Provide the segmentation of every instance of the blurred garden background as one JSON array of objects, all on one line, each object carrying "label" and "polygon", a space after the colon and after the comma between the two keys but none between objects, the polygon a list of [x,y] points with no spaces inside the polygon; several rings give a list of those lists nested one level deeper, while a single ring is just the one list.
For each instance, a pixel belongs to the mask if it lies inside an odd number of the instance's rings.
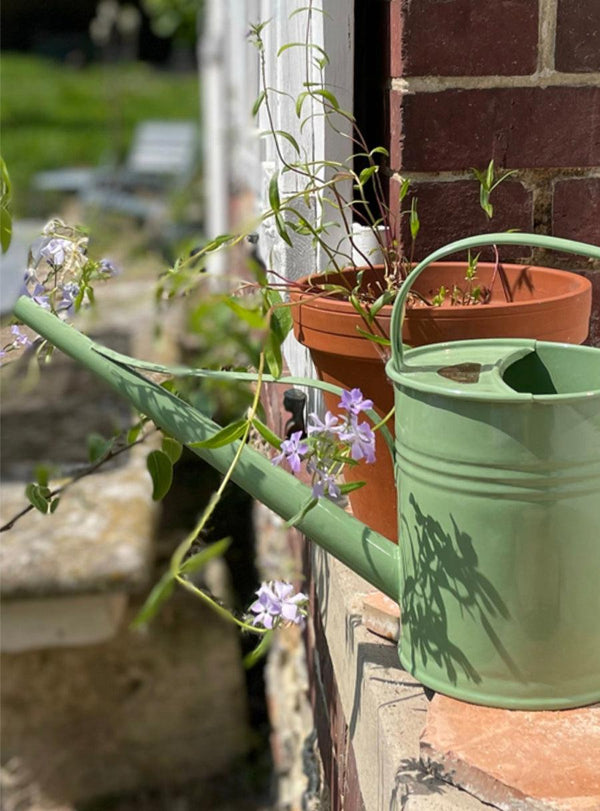
[{"label": "blurred garden background", "polygon": [[[173,489],[157,515],[144,463],[124,463],[125,472],[112,468],[52,516],[28,515],[3,537],[3,701],[1,790],[3,811],[145,811],[252,811],[271,807],[272,769],[262,664],[245,671],[241,660],[253,646],[188,595],[177,595],[144,634],[132,635],[129,625],[175,548],[194,523],[219,479],[186,453],[176,467]],[[3,282],[11,273],[22,281],[29,246],[52,216],[88,228],[91,255],[108,257],[120,273],[98,293],[98,306],[85,325],[110,344],[150,357],[165,350],[165,330],[170,343],[165,360],[181,357],[192,363],[200,353],[217,351],[216,364],[228,363],[247,336],[234,334],[226,307],[199,300],[184,315],[157,315],[153,300],[157,279],[177,256],[188,253],[203,240],[201,98],[198,47],[203,25],[202,0],[52,0],[5,0],[2,6],[2,153],[12,182],[13,243],[1,261]],[[14,454],[6,441],[3,466],[3,522],[17,512],[23,496],[23,470],[43,458],[67,471],[85,461],[86,438],[99,416],[109,427],[116,418],[100,392],[92,422],[82,415],[84,399],[90,402],[89,383],[72,377],[59,357],[41,377],[36,393],[19,391],[12,377],[3,385],[4,437],[21,436]],[[87,499],[131,472],[143,481],[145,495],[114,514],[114,528],[134,518],[139,529],[124,535],[108,564],[120,578],[119,560],[141,551],[127,593],[126,605],[106,641],[95,640],[93,611],[103,587],[94,582],[95,550],[109,547]],[[252,507],[245,495],[232,488],[203,543],[233,537],[229,573],[218,566],[209,576],[211,590],[239,610],[248,605],[258,581],[255,564]],[[74,551],[73,531],[88,510],[99,531],[91,546]],[[224,405],[220,395],[195,388],[184,393],[213,414]],[[177,168],[159,165],[182,145],[172,146],[180,132],[195,134]],[[26,460],[23,453],[24,433],[46,437]],[[37,615],[33,637],[22,626],[23,606]],[[164,148],[148,141],[147,124],[169,139]],[[74,618],[79,624],[75,643],[71,639]],[[240,399],[223,407],[240,408]]]}]

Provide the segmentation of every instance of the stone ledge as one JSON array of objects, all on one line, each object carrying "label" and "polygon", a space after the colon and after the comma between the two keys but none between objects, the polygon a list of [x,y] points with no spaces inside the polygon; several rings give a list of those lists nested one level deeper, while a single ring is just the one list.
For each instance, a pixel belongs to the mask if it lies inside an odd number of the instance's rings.
[{"label": "stone ledge", "polygon": [[[63,595],[97,594],[103,592],[137,592],[148,583],[151,571],[157,507],[150,500],[151,484],[145,470],[146,447],[140,446],[131,451],[126,465],[82,480],[65,493],[55,514],[47,516],[33,510],[18,521],[16,528],[6,533],[0,551],[0,564],[3,574],[0,593],[2,600]],[[24,504],[24,483],[7,482],[2,487],[1,521],[9,520]]]},{"label": "stone ledge", "polygon": [[[596,767],[600,748],[600,705],[570,710],[535,712],[505,710],[474,705],[437,694],[428,706],[426,726],[421,738],[421,759],[425,767],[436,776],[465,790],[497,808],[507,811],[570,811],[600,808],[600,776]],[[370,631],[380,636],[396,639],[399,629],[399,611],[396,604],[379,592],[372,592],[363,599],[363,622]]]},{"label": "stone ledge", "polygon": [[572,710],[531,712],[505,710],[473,705],[436,694],[430,705],[421,745],[421,754],[425,765],[440,777],[462,787],[503,811],[537,811],[543,809],[557,811],[590,811],[600,808],[600,775],[598,771],[598,758],[600,754],[600,705]]},{"label": "stone ledge", "polygon": [[485,807],[478,799],[426,772],[420,762],[419,739],[425,723],[428,704],[423,688],[413,677],[402,669],[397,657],[395,645],[373,636],[361,623],[361,610],[363,597],[374,590],[371,586],[329,555],[311,545],[312,568],[319,596],[321,615],[343,710],[355,755],[359,783],[366,811],[388,811],[397,807],[412,811],[474,811]]}]

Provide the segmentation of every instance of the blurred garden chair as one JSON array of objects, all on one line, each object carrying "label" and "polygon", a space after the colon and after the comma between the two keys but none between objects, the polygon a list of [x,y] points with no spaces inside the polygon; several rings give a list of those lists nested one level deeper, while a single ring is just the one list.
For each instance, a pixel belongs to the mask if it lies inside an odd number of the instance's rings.
[{"label": "blurred garden chair", "polygon": [[40,191],[72,193],[77,194],[84,205],[100,212],[125,214],[143,223],[163,221],[168,218],[169,199],[171,195],[183,189],[192,177],[199,162],[198,124],[193,121],[171,121],[149,120],[137,124],[127,157],[123,165],[116,167],[100,167],[93,169],[66,168],[38,173],[34,178],[34,187]]}]

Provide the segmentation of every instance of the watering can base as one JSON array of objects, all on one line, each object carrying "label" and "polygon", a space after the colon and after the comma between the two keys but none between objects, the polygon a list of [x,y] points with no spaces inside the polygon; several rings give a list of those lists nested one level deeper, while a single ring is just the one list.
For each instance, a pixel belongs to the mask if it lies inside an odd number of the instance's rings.
[{"label": "watering can base", "polygon": [[572,709],[600,703],[600,692],[597,688],[592,692],[573,695],[544,695],[543,689],[544,685],[540,685],[540,691],[536,694],[532,685],[512,684],[513,692],[508,693],[506,689],[508,685],[504,681],[495,691],[488,681],[487,686],[459,686],[451,684],[447,680],[433,676],[424,669],[410,664],[410,657],[404,657],[399,645],[399,657],[402,667],[421,683],[425,687],[452,698],[469,703],[502,709],[529,711],[546,711]]}]

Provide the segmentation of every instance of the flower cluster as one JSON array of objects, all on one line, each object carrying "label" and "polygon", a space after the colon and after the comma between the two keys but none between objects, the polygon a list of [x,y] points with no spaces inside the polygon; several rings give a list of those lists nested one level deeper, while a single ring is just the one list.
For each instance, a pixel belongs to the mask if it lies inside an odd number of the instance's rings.
[{"label": "flower cluster", "polygon": [[256,593],[257,599],[250,607],[249,611],[254,615],[251,619],[252,625],[270,630],[286,624],[295,624],[302,627],[306,616],[306,606],[309,598],[301,592],[295,593],[293,585],[282,581],[269,581],[262,584]]},{"label": "flower cluster", "polygon": [[[82,229],[67,225],[59,219],[53,219],[44,226],[41,236],[31,245],[28,258],[28,266],[25,272],[23,293],[32,297],[37,304],[64,319],[70,316],[83,305],[93,301],[93,282],[110,278],[118,272],[114,265],[107,259],[93,260],[88,256],[88,239]],[[0,350],[0,357],[5,356],[9,351],[30,346],[31,340],[21,333],[17,324],[10,328],[14,339]]]},{"label": "flower cluster", "polygon": [[304,437],[301,431],[296,432],[281,443],[280,453],[273,458],[272,462],[277,465],[285,461],[294,473],[299,473],[303,461],[312,477],[312,490],[314,499],[326,495],[334,499],[340,497],[341,490],[336,480],[343,465],[348,462],[355,463],[361,460],[372,464],[375,460],[375,434],[366,421],[359,422],[359,415],[373,407],[372,401],[364,397],[360,389],[355,388],[350,391],[344,391],[338,406],[342,414],[337,416],[328,411],[322,421],[314,412],[309,417],[308,437]]},{"label": "flower cluster", "polygon": [[70,314],[84,303],[93,301],[92,281],[109,278],[116,273],[115,267],[106,259],[95,261],[88,257],[88,238],[81,229],[67,225],[58,218],[47,223],[42,232],[42,236],[30,247],[28,267],[25,276],[26,290],[38,304],[58,314]]},{"label": "flower cluster", "polygon": [[4,357],[10,349],[15,349],[26,348],[32,345],[32,341],[29,336],[21,332],[19,325],[13,325],[10,330],[13,337],[12,341],[0,350],[0,358]]}]

